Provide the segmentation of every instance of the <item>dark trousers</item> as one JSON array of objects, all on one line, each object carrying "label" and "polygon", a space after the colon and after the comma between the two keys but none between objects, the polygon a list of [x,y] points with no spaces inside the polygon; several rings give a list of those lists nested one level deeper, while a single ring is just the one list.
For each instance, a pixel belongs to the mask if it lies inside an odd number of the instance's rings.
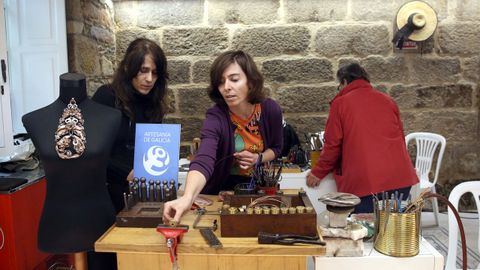
[{"label": "dark trousers", "polygon": [[[352,213],[373,213],[373,195],[369,195],[360,198],[361,200],[360,204],[357,205]],[[391,196],[397,190],[399,195],[403,193],[403,200],[407,199],[410,193],[411,186],[403,188],[402,188],[386,191],[389,195],[387,196]],[[383,193],[381,192],[377,194],[376,195],[379,200],[383,200]],[[388,199],[390,198],[386,198],[384,199]]]}]

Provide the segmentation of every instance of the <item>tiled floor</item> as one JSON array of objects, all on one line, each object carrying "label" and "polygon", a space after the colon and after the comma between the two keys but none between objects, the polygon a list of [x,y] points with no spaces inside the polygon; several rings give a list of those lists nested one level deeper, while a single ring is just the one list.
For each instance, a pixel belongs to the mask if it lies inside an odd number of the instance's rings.
[{"label": "tiled floor", "polygon": [[[465,233],[466,235],[467,247],[477,252],[479,251],[478,245],[479,233],[479,228],[480,230],[478,216],[476,213],[466,213],[462,212],[460,214],[464,228]],[[434,220],[433,213],[429,212],[422,212],[422,226],[423,224],[422,230],[424,231],[428,230],[433,229],[427,225],[433,224]],[[439,213],[439,224],[448,230],[448,215],[445,211],[445,213]],[[460,236],[459,239],[460,242]],[[448,245],[448,243],[445,244]]]}]

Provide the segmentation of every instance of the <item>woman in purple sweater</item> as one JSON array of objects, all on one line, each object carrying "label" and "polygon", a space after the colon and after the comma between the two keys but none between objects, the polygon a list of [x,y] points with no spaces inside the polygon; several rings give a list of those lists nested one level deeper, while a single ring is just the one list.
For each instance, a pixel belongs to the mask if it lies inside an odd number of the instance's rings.
[{"label": "woman in purple sweater", "polygon": [[184,212],[188,210],[199,193],[206,194],[217,194],[221,190],[232,190],[236,184],[249,182],[251,169],[257,161],[262,162],[270,161],[280,156],[283,141],[282,114],[280,106],[273,100],[265,97],[263,86],[263,78],[250,55],[242,51],[228,51],[218,56],[213,63],[210,72],[210,85],[208,91],[209,96],[216,104],[207,111],[201,132],[201,144],[195,158],[191,163],[187,177],[184,195],[176,200],[165,203],[163,216],[165,221],[173,220],[179,222]]}]

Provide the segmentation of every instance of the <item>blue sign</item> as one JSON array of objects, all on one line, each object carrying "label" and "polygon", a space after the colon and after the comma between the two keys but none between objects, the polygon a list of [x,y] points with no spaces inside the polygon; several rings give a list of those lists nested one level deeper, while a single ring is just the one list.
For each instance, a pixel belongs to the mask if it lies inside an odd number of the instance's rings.
[{"label": "blue sign", "polygon": [[169,181],[173,179],[178,189],[178,169],[180,142],[180,134],[181,126],[178,124],[136,124],[135,148],[134,157],[134,177],[145,177],[147,181],[152,180],[165,180]]}]

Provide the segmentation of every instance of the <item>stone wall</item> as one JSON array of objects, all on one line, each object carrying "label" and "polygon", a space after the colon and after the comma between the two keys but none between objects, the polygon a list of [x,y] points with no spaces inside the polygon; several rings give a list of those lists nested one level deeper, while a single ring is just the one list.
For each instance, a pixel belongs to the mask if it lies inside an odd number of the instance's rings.
[{"label": "stone wall", "polygon": [[447,144],[440,175],[439,183],[480,178],[479,143],[480,22],[480,0],[426,0],[437,11],[439,22],[433,37],[419,45],[421,49],[416,52],[395,51],[391,42],[394,32],[394,23],[397,9],[408,0],[246,0],[240,1],[218,0],[111,1],[93,0],[67,0],[70,69],[88,75],[90,93],[110,78],[117,62],[122,56],[128,43],[137,37],[146,37],[156,40],[167,53],[170,77],[169,87],[170,107],[168,122],[182,123],[182,140],[189,140],[198,135],[205,111],[212,104],[205,92],[208,82],[208,68],[215,56],[228,49],[242,49],[254,56],[266,79],[266,87],[272,97],[277,100],[285,111],[285,118],[300,134],[324,129],[331,98],[336,94],[335,72],[342,63],[356,61],[366,67],[375,86],[393,97],[399,105],[406,133],[421,131],[440,133],[446,137]]}]

